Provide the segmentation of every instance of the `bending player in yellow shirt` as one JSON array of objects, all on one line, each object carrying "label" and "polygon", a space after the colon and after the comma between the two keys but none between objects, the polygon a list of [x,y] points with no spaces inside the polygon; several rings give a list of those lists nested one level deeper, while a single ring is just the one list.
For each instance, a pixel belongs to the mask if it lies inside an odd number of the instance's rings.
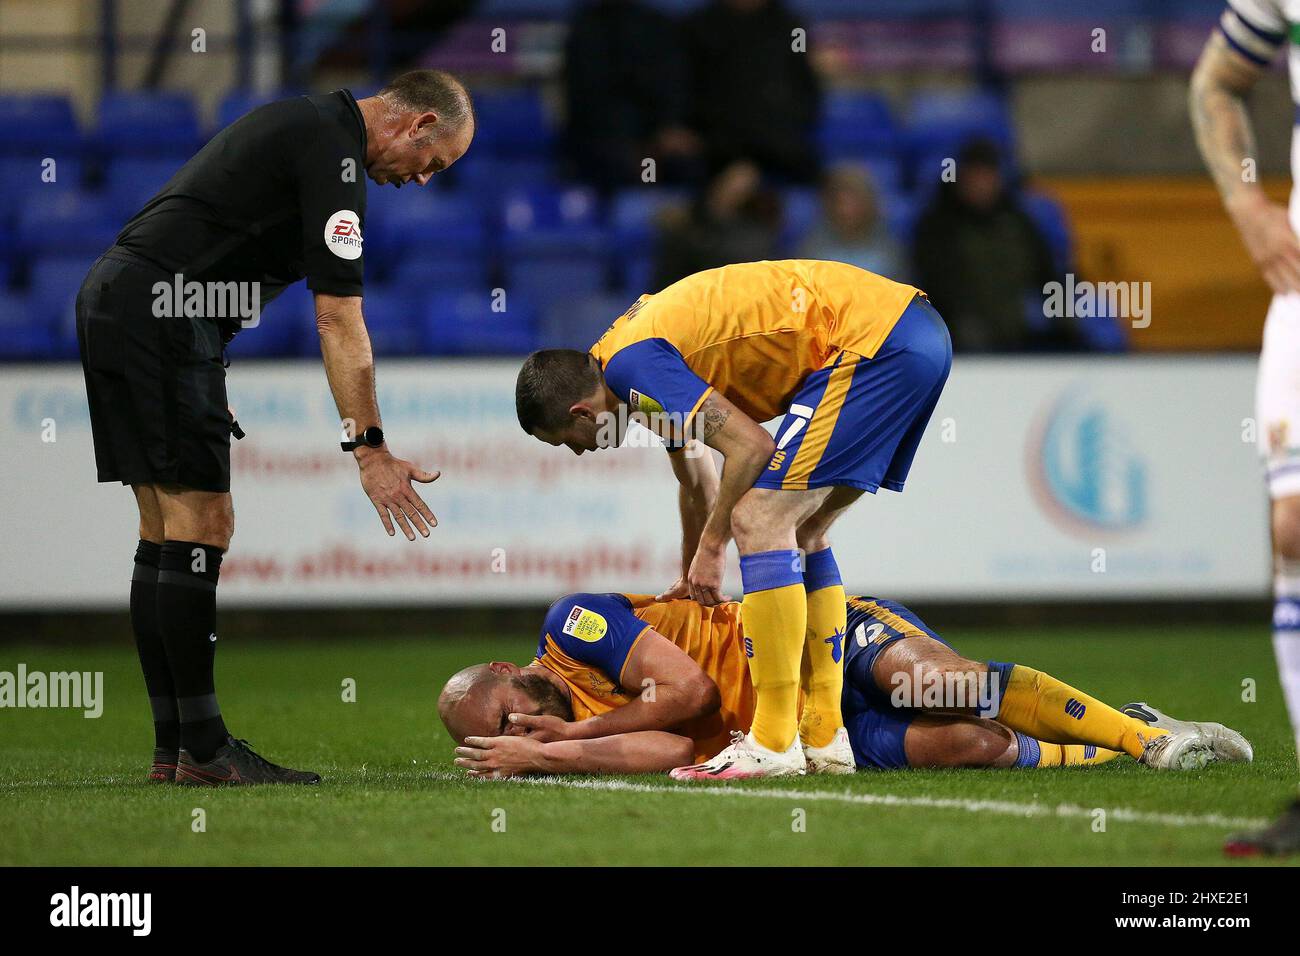
[{"label": "bending player in yellow shirt", "polygon": [[[439,697],[439,714],[458,747],[456,764],[482,777],[533,773],[659,772],[716,751],[730,736],[741,736],[752,720],[756,697],[745,658],[746,635],[738,603],[707,607],[686,599],[661,602],[645,594],[571,594],[554,603],[545,618],[533,663],[523,667],[503,661],[471,666],[451,677]],[[1145,704],[1130,704],[1119,711],[1047,674],[1019,665],[968,660],[905,607],[887,600],[848,597],[845,610],[849,631],[842,705],[856,767],[863,769],[942,767],[1043,767],[1096,765],[1127,753],[1152,769],[1196,769],[1213,760],[1250,761],[1252,749],[1242,736],[1218,724],[1178,722]],[[727,779],[726,769],[717,769],[712,778]]]},{"label": "bending player in yellow shirt", "polygon": [[[678,768],[679,779],[853,772],[853,756],[840,710],[845,596],[828,535],[833,522],[865,491],[900,490],[951,367],[951,345],[944,323],[919,290],[841,263],[794,260],[731,265],[689,276],[655,295],[644,296],[587,352],[559,349],[536,352],[523,363],[515,397],[521,426],[532,436],[579,453],[620,445],[631,413],[679,450],[692,435],[725,456],[720,482],[710,457],[677,450],[669,457],[682,488],[683,576],[663,597],[691,597],[707,605],[719,604],[727,545],[734,532],[740,557],[750,672],[757,700],[749,733],[702,766]],[[783,415],[774,440],[758,423]],[[805,698],[802,720],[797,706],[801,688]]]}]

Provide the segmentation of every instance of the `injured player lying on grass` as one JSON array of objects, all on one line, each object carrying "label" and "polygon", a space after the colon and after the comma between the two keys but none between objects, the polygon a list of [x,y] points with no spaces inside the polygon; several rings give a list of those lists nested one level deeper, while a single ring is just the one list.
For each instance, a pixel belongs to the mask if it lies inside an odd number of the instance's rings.
[{"label": "injured player lying on grass", "polygon": [[[734,735],[748,731],[754,703],[738,602],[707,607],[689,600],[658,602],[646,595],[579,593],[557,600],[545,617],[536,657],[527,667],[500,661],[467,667],[448,680],[438,700],[439,714],[457,746],[455,764],[480,777],[568,773],[644,773],[683,770],[682,779],[700,779],[698,767],[681,767],[713,756]],[[843,713],[856,765],[806,766],[807,773],[847,773],[859,769],[1089,766],[1127,755],[1154,769],[1197,769],[1213,761],[1250,761],[1252,748],[1241,735],[1218,724],[1177,721],[1145,704],[1130,704],[1118,710],[1042,672],[1018,665],[967,660],[902,604],[871,598],[848,598],[846,634],[833,637],[835,657],[845,666]],[[740,777],[724,768],[713,779]]]}]

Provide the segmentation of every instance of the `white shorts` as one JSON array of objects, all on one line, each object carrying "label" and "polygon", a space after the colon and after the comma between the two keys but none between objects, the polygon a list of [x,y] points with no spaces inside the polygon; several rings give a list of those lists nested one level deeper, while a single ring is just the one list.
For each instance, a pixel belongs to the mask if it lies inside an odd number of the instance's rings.
[{"label": "white shorts", "polygon": [[1300,495],[1300,294],[1274,295],[1266,318],[1256,391],[1257,442],[1265,462],[1270,498],[1275,499]]}]

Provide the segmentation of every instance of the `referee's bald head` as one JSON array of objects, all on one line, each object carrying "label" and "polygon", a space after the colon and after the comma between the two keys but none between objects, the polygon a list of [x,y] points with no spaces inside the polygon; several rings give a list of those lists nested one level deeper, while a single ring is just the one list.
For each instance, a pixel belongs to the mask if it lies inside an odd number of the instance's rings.
[{"label": "referee's bald head", "polygon": [[475,121],[472,99],[465,85],[450,72],[429,69],[411,71],[398,76],[376,94],[391,108],[400,112],[433,113],[439,117],[440,124],[445,124],[443,133],[451,133],[468,128],[472,132]]},{"label": "referee's bald head", "polygon": [[474,135],[476,122],[472,99],[465,85],[451,73],[439,70],[416,70],[398,76],[375,95],[358,102],[366,121],[367,141],[366,170],[371,179],[380,184],[401,185],[412,182],[422,185],[433,175],[452,165],[467,151]]}]

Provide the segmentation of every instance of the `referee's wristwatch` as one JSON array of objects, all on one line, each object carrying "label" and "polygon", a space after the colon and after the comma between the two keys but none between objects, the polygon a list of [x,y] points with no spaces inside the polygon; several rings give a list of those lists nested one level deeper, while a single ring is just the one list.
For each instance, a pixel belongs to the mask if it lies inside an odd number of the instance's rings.
[{"label": "referee's wristwatch", "polygon": [[376,448],[384,444],[384,432],[379,426],[370,426],[365,429],[353,440],[347,440],[340,442],[341,449],[347,452],[352,451],[361,446]]}]

